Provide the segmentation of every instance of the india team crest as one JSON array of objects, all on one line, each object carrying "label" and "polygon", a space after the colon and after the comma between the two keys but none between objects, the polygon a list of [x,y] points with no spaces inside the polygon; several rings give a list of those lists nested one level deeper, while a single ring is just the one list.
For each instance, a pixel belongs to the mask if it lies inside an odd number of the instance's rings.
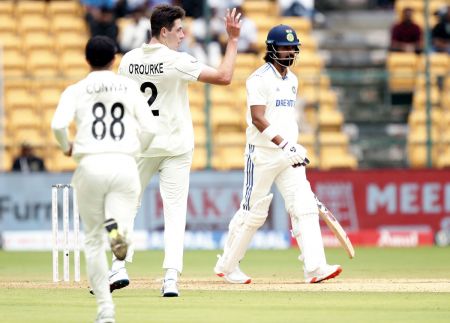
[{"label": "india team crest", "polygon": [[287,33],[286,38],[289,42],[293,42],[295,38],[294,37],[293,32],[292,34],[292,30],[286,30]]}]

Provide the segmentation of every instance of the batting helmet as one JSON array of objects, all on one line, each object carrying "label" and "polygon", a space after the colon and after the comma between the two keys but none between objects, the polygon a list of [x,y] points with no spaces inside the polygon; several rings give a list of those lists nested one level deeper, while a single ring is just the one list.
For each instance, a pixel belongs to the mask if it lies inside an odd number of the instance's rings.
[{"label": "batting helmet", "polygon": [[[275,61],[279,64],[286,67],[291,66],[295,61],[298,55],[300,42],[295,31],[289,26],[285,25],[279,25],[274,27],[268,32],[266,43],[267,47],[267,51],[265,61]],[[295,46],[295,53],[293,56],[286,58],[280,58],[280,53],[281,53],[278,49],[279,46]]]},{"label": "batting helmet", "polygon": [[294,29],[289,26],[280,24],[280,25],[273,27],[269,32],[267,36],[266,45],[284,46],[288,46],[292,45],[296,46],[300,45],[300,43],[296,33]]}]

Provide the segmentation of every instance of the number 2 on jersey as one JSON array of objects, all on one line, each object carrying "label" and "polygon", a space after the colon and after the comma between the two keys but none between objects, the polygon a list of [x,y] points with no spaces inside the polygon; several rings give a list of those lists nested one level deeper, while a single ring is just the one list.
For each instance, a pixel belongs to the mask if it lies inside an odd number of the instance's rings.
[{"label": "number 2 on jersey", "polygon": [[[145,93],[145,90],[148,88],[152,89],[151,90],[151,95],[147,101],[147,102],[150,108],[156,99],[158,92],[156,86],[151,82],[145,82],[141,85],[140,89],[142,93]],[[159,116],[159,110],[157,109],[152,109],[152,114],[155,116]]]},{"label": "number 2 on jersey", "polygon": [[[112,138],[116,141],[120,140],[124,137],[125,129],[124,125],[122,121],[125,112],[123,104],[119,102],[117,102],[112,105],[111,110],[111,115],[113,120],[110,125],[110,134]],[[104,120],[106,116],[106,108],[104,104],[100,102],[98,102],[93,105],[92,110],[93,115],[95,119],[92,125],[92,133],[95,139],[99,140],[103,140],[106,136],[107,126]],[[117,135],[115,130],[117,125],[118,125],[120,129],[120,133]],[[120,111],[118,115],[116,115],[116,111]]]}]

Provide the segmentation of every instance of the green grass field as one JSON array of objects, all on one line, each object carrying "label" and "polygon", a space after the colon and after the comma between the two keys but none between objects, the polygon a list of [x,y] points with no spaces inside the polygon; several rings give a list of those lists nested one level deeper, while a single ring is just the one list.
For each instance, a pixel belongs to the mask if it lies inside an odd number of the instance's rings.
[{"label": "green grass field", "polygon": [[[162,251],[138,252],[128,270],[132,280],[130,287],[113,293],[116,309],[116,319],[117,323],[134,322],[331,322],[450,322],[450,248],[381,249],[369,248],[358,248],[354,260],[347,259],[342,249],[327,249],[327,262],[342,264],[344,271],[338,278],[321,284],[304,284],[297,250],[267,251],[250,250],[240,267],[254,279],[251,285],[234,285],[226,284],[212,274],[212,269],[216,260],[216,251],[185,251],[185,268],[180,285],[181,296],[177,298],[162,298],[159,293],[160,281],[162,277]],[[0,322],[6,323],[29,322],[41,323],[94,322],[96,307],[95,298],[88,293],[83,263],[81,284],[63,283],[55,284],[51,282],[51,253],[0,252]]]}]

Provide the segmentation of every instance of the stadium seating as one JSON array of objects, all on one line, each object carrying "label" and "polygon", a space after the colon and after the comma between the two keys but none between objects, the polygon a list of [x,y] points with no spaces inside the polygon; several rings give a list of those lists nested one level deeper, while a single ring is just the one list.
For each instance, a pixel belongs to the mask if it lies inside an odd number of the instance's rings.
[{"label": "stadium seating", "polygon": [[[73,0],[39,1],[19,1],[1,0],[0,5],[0,43],[3,48],[5,91],[10,93],[5,97],[5,115],[9,139],[1,139],[4,144],[10,141],[12,149],[28,136],[34,136],[36,147],[45,147],[44,154],[49,171],[73,170],[76,164],[69,158],[63,156],[57,147],[49,125],[61,93],[66,86],[80,79],[90,71],[84,57],[84,47],[88,37],[88,31],[83,15],[83,9],[79,1]],[[219,169],[242,169],[245,144],[246,110],[246,96],[245,81],[254,70],[263,63],[266,35],[270,28],[279,23],[291,25],[298,33],[302,45],[298,63],[292,69],[299,79],[299,101],[304,101],[304,116],[312,131],[300,137],[308,151],[312,162],[310,167],[355,167],[351,160],[325,164],[320,161],[325,152],[320,149],[322,141],[314,139],[323,131],[342,134],[343,117],[335,93],[330,90],[330,80],[324,70],[324,61],[318,53],[318,44],[312,34],[312,26],[309,20],[296,17],[280,17],[276,1],[247,0],[242,3],[246,15],[257,23],[259,54],[238,54],[232,85],[225,87],[209,86],[209,102],[206,101],[204,84],[193,82],[189,87],[191,110],[195,131],[196,149],[194,153],[193,169],[204,169],[207,165],[207,144],[205,104],[210,103],[210,122],[212,134],[212,167]],[[117,70],[121,58],[119,54],[112,69]],[[348,153],[348,138],[347,143],[339,146]],[[129,18],[120,19],[125,24]],[[14,92],[17,99],[10,99]],[[12,128],[16,136],[11,134]]]}]

